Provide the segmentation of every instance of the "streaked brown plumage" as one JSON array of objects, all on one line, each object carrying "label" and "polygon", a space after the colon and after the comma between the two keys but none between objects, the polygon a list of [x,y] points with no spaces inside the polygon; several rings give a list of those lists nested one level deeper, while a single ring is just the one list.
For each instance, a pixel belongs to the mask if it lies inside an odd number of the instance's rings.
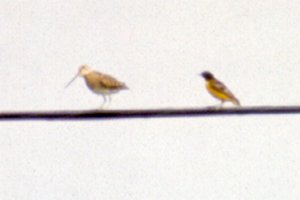
[{"label": "streaked brown plumage", "polygon": [[79,72],[77,74],[66,86],[67,87],[79,76],[83,77],[89,89],[94,93],[102,95],[104,100],[102,106],[106,103],[107,99],[105,98],[108,97],[108,100],[111,101],[111,97],[110,95],[118,92],[121,90],[128,89],[128,88],[125,83],[119,81],[115,78],[109,75],[92,70],[91,68],[86,65],[84,65],[79,68]]},{"label": "streaked brown plumage", "polygon": [[128,89],[125,83],[119,81],[113,77],[109,75],[105,74],[95,71],[89,71],[88,73],[84,74],[82,74],[88,87],[95,93],[99,94],[110,94],[115,93],[122,89]]}]

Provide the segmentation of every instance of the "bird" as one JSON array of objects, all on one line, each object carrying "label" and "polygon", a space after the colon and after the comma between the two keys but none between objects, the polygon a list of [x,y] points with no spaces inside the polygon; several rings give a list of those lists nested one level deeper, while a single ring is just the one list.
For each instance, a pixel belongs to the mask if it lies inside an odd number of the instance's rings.
[{"label": "bird", "polygon": [[205,71],[200,74],[206,81],[206,87],[209,93],[213,96],[221,101],[221,103],[220,107],[222,107],[225,102],[228,101],[233,103],[234,105],[239,106],[240,106],[240,102],[239,101],[227,87],[221,82],[215,78],[213,74],[208,71]]},{"label": "bird", "polygon": [[99,72],[92,69],[87,65],[86,64],[81,66],[80,65],[78,72],[68,83],[65,87],[66,88],[79,76],[83,77],[87,86],[93,93],[101,95],[103,97],[103,101],[101,107],[102,109],[106,103],[108,99],[108,102],[111,102],[111,94],[117,93],[121,90],[124,90],[129,89],[125,83],[118,80],[110,75]]}]

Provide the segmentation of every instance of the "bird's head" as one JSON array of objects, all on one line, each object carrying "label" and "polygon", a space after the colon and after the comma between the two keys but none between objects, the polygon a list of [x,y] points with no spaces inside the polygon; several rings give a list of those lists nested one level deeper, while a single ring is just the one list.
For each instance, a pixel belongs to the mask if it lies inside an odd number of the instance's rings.
[{"label": "bird's head", "polygon": [[93,71],[86,65],[84,65],[80,66],[80,67],[77,74],[73,77],[65,87],[66,88],[79,76],[84,76],[90,73],[91,72]]},{"label": "bird's head", "polygon": [[205,80],[210,80],[214,78],[213,74],[209,73],[211,72],[205,71],[200,74]]},{"label": "bird's head", "polygon": [[90,73],[91,72],[92,72],[91,68],[87,65],[86,64],[81,66],[80,66],[78,74],[81,76],[84,76]]}]

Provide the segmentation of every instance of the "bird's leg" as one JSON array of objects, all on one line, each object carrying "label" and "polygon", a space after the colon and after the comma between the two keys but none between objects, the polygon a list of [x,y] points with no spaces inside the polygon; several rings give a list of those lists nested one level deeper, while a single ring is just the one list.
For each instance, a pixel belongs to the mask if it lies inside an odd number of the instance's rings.
[{"label": "bird's leg", "polygon": [[100,107],[100,109],[103,109],[106,102],[106,98],[104,94],[101,94],[102,98],[103,96],[103,101]]},{"label": "bird's leg", "polygon": [[214,108],[217,110],[218,110],[222,109],[224,102],[225,101],[221,101],[221,104],[216,105]]},{"label": "bird's leg", "polygon": [[221,103],[219,107],[219,109],[222,109],[224,102],[225,101],[221,101]]},{"label": "bird's leg", "polygon": [[110,93],[108,96],[108,102],[110,103],[112,99]]},{"label": "bird's leg", "polygon": [[224,103],[224,101],[221,101],[221,104],[217,104],[213,106],[207,108],[210,108],[216,110],[222,109],[222,107]]},{"label": "bird's leg", "polygon": [[107,95],[108,99],[108,105],[109,105],[112,99],[110,94]]}]

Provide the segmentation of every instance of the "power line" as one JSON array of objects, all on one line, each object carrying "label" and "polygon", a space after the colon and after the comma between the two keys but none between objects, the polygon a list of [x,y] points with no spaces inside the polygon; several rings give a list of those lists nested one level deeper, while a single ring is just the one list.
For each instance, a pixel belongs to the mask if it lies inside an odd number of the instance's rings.
[{"label": "power line", "polygon": [[295,114],[300,114],[300,106],[257,106],[255,107],[244,107],[222,108],[219,109],[210,107],[202,108],[190,108],[174,109],[170,108],[160,109],[146,109],[124,110],[93,110],[71,111],[47,111],[5,112],[0,112],[0,121],[11,120],[94,120],[99,119],[106,120],[119,119],[142,118],[174,117],[186,117],[229,116],[235,115],[237,116],[250,115],[254,115]]}]

